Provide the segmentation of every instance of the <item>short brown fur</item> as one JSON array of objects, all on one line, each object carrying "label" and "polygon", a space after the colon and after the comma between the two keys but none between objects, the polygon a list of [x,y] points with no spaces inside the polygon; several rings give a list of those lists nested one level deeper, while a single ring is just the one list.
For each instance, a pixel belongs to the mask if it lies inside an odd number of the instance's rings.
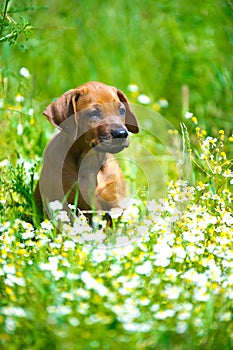
[{"label": "short brown fur", "polygon": [[[131,110],[127,99],[123,92],[113,87],[97,82],[89,82],[77,88],[67,91],[45,109],[44,114],[52,124],[61,130],[50,142],[45,150],[43,167],[39,181],[35,190],[35,199],[40,208],[44,207],[49,215],[48,203],[55,200],[63,201],[66,196],[64,207],[68,211],[68,205],[75,203],[76,195],[78,187],[78,198],[77,205],[78,209],[85,212],[93,209],[107,211],[115,207],[122,207],[127,195],[122,171],[113,154],[119,152],[129,145],[128,131],[135,133],[139,133],[139,127],[135,115]],[[97,113],[97,116],[91,115]]]}]

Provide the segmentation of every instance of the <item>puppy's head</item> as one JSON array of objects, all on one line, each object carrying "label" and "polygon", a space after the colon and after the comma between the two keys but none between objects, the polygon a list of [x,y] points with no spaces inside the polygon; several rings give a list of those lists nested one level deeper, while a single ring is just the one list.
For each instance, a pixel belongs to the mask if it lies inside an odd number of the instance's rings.
[{"label": "puppy's head", "polygon": [[45,109],[44,114],[56,127],[64,130],[66,125],[65,121],[72,116],[75,122],[73,127],[77,127],[77,138],[83,137],[86,147],[94,147],[96,151],[102,152],[117,153],[129,145],[128,131],[135,133],[139,133],[139,127],[135,115],[131,110],[127,99],[123,92],[113,87],[108,86],[104,84],[95,82],[89,82],[75,89],[70,90],[62,95]]}]

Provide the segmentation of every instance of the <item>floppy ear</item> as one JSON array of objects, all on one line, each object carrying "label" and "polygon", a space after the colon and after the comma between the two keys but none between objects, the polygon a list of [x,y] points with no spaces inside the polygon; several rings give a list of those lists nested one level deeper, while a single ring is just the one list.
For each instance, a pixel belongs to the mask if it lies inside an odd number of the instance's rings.
[{"label": "floppy ear", "polygon": [[76,109],[77,101],[80,95],[80,90],[78,89],[71,89],[62,95],[56,100],[54,102],[47,106],[43,113],[52,124],[60,129],[62,129],[61,125],[66,119],[72,115],[74,115],[76,123],[77,123],[76,117],[77,111]]},{"label": "floppy ear", "polygon": [[138,133],[139,131],[139,126],[136,117],[132,111],[131,111],[128,100],[126,96],[121,90],[117,90],[117,94],[121,102],[123,102],[125,106],[126,110],[126,120],[125,124],[128,130],[133,133]]}]

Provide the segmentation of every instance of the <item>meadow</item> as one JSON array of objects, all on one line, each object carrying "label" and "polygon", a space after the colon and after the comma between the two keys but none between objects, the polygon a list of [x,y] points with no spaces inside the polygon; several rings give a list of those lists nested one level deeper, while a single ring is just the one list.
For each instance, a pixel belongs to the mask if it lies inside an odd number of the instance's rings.
[{"label": "meadow", "polygon": [[[233,196],[233,143],[232,98],[233,3],[229,0],[185,1],[104,1],[24,0],[20,2],[5,0],[0,5],[0,175],[0,348],[4,350],[83,349],[113,349],[200,350],[229,350],[233,348]],[[45,217],[40,222],[33,198],[33,192],[39,176],[44,148],[55,130],[42,115],[44,109],[51,101],[69,89],[92,79],[116,86],[125,92],[139,120],[141,130],[138,135],[132,135],[129,150],[119,153],[118,157],[129,185],[132,201],[124,211],[111,210],[113,224],[110,228],[102,215],[95,215],[92,228],[81,213],[72,223],[59,202],[50,203],[51,219]]]}]

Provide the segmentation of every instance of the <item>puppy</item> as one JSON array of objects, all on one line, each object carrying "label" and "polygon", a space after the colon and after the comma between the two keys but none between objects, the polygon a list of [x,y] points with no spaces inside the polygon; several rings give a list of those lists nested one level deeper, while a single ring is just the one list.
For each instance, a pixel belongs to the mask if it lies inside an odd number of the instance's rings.
[{"label": "puppy", "polygon": [[124,93],[116,88],[97,82],[89,82],[79,87],[67,91],[45,109],[44,114],[54,126],[61,131],[52,139],[45,150],[43,166],[39,181],[35,190],[35,200],[40,209],[44,208],[50,217],[49,203],[56,200],[62,202],[65,210],[69,211],[70,204],[74,205],[90,219],[90,211],[94,210],[107,212],[116,207],[123,208],[126,204],[127,193],[122,171],[113,154],[117,153],[129,146],[129,133],[139,133],[139,126],[136,118],[130,107],[127,99]]}]

